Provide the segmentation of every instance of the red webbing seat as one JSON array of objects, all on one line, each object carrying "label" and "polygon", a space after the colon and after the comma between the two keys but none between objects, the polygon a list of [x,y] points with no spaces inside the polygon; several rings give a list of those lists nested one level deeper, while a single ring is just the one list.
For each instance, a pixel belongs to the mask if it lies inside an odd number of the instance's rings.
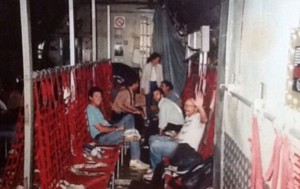
[{"label": "red webbing seat", "polygon": [[[34,82],[35,106],[35,167],[38,171],[36,180],[40,181],[38,185],[42,188],[56,188],[59,181],[64,175],[69,168],[71,159],[72,159],[70,139],[70,135],[67,117],[69,112],[68,105],[67,107],[63,95],[65,94],[53,93],[60,90],[56,89],[62,87],[59,77],[54,77],[54,75],[49,74]],[[61,72],[61,81],[65,83],[64,77],[69,74],[65,72]]]},{"label": "red webbing seat", "polygon": [[212,156],[213,156],[214,150],[214,137],[215,121],[216,101],[216,94],[217,76],[217,72],[214,70],[208,70],[206,74],[206,85],[204,98],[203,105],[206,113],[208,117],[208,121],[206,125],[205,132],[203,136],[203,138],[199,146],[198,152],[200,153],[203,159],[207,159]]},{"label": "red webbing seat", "polygon": [[18,119],[16,125],[16,132],[8,157],[5,167],[1,171],[1,176],[2,180],[0,183],[0,188],[3,189],[10,189],[17,186],[18,185],[23,183],[24,178],[23,174],[24,170],[23,164],[24,160],[24,125],[23,108],[19,113]]},{"label": "red webbing seat", "polygon": [[[203,106],[206,113],[208,117],[208,122],[205,129],[202,140],[199,146],[198,151],[201,156],[204,160],[209,158],[209,157],[213,156],[214,148],[214,139],[215,117],[215,97],[217,72],[214,70],[208,70],[205,76],[206,84],[205,91],[203,95]],[[194,71],[187,80],[183,93],[182,98],[183,103],[189,98],[193,98],[195,95],[195,89],[198,85],[198,89],[202,89],[203,81],[198,75],[199,74]],[[171,189],[180,188],[182,184],[181,181],[181,177],[177,177],[175,180],[171,174],[165,174],[164,178],[165,182],[166,189]],[[168,157],[164,157],[164,165],[165,167],[169,166],[169,162]],[[198,70],[197,68],[192,70]],[[212,107],[210,106],[213,102]]]},{"label": "red webbing seat", "polygon": [[[83,65],[72,72],[73,79],[75,86],[75,91],[76,101],[70,101],[70,118],[69,127],[71,136],[72,153],[74,157],[71,164],[87,164],[86,160],[83,156],[83,145],[94,140],[92,139],[88,130],[86,112],[86,108],[88,104],[88,90],[95,82],[91,79],[93,75],[93,66],[87,66]],[[65,178],[68,182],[76,184],[77,183],[83,184],[87,188],[105,188],[108,184],[111,177],[113,173],[118,159],[119,153],[119,147],[115,146],[110,150],[105,150],[103,156],[107,158],[104,158],[95,160],[96,162],[100,162],[104,163],[108,165],[108,167],[95,168],[91,170],[88,170],[88,172],[99,172],[104,173],[103,175],[94,177],[95,176],[85,176],[79,175],[77,176],[72,173],[67,172]],[[101,88],[106,85],[107,81],[103,81],[101,86],[97,86]],[[96,64],[96,69],[100,65],[109,65],[107,64]],[[96,81],[98,76],[95,73]],[[80,170],[84,171],[87,169],[82,169]]]},{"label": "red webbing seat", "polygon": [[100,87],[103,91],[103,95],[102,96],[104,104],[103,102],[101,105],[101,110],[105,118],[108,120],[111,118],[111,110],[112,102],[111,91],[113,86],[112,69],[111,63],[108,60],[106,63],[100,64],[96,64],[95,73],[96,79],[95,77],[95,82],[96,86]]},{"label": "red webbing seat", "polygon": [[253,117],[252,124],[252,130],[251,149],[251,169],[250,188],[253,189],[263,189],[264,187],[263,175],[262,170],[261,154],[260,150],[260,146],[259,133],[258,129],[257,118],[255,117]]},{"label": "red webbing seat", "polygon": [[85,176],[83,175],[79,176],[74,174],[70,172],[67,172],[66,176],[65,174],[65,179],[69,181],[71,181],[72,184],[80,185],[84,185],[86,189],[106,189],[107,187],[108,181],[110,180],[111,174],[107,173],[102,174],[104,175],[98,176]]},{"label": "red webbing seat", "polygon": [[197,65],[193,64],[192,65],[192,71],[189,77],[187,77],[184,88],[182,94],[181,98],[182,100],[183,105],[187,99],[195,97],[195,88],[198,83],[200,79],[197,72],[198,68]]},{"label": "red webbing seat", "polygon": [[[93,64],[86,65],[78,66],[71,70],[71,68],[56,70],[52,72],[44,71],[39,78],[35,79],[33,83],[34,93],[34,119],[34,169],[35,167],[34,182],[35,186],[41,188],[57,188],[61,180],[66,180],[70,183],[75,184],[82,184],[87,188],[106,188],[114,171],[120,152],[120,145],[112,146],[111,149],[104,150],[104,158],[96,161],[108,164],[108,167],[104,167],[87,170],[90,172],[100,172],[104,174],[96,176],[90,176],[76,175],[69,170],[75,164],[83,164],[87,163],[83,156],[83,145],[89,142],[93,141],[88,130],[86,114],[85,110],[88,102],[88,89],[96,83],[93,79]],[[18,123],[15,142],[11,148],[13,153],[10,154],[2,176],[3,180],[1,184],[1,188],[12,188],[23,184],[24,148],[24,135],[23,116],[20,114]],[[111,71],[111,65],[107,64],[103,64],[103,66],[99,66],[98,73],[106,74],[101,81],[101,88],[105,88],[107,94],[112,82],[107,79],[112,78]],[[75,85],[75,94],[70,95],[71,89],[71,79]],[[102,73],[100,69],[105,69]]]},{"label": "red webbing seat", "polygon": [[[97,73],[95,73],[95,81],[90,79],[93,74],[93,67],[83,66],[73,72],[73,77],[75,85],[75,89],[76,101],[71,102],[70,114],[71,112],[71,121],[76,120],[76,124],[71,124],[69,125],[72,138],[73,150],[72,150],[74,157],[73,164],[79,164],[86,163],[86,159],[83,157],[83,153],[82,149],[84,144],[94,141],[94,139],[92,139],[88,130],[86,112],[86,108],[88,104],[88,89],[95,83],[99,87],[106,91],[103,95],[103,102],[109,102],[107,95],[109,95],[110,88],[109,87],[112,79],[111,64],[97,64],[95,65]],[[81,169],[82,171],[95,172],[100,172],[106,174],[100,176],[100,179],[92,179],[95,177],[85,176],[79,180],[86,188],[106,187],[111,177],[114,172],[118,159],[120,151],[120,145],[116,145],[114,146],[109,146],[110,149],[103,150],[104,153],[102,154],[104,158],[98,159],[93,159],[97,162],[105,163],[108,167],[103,167],[91,169]],[[77,183],[77,177],[72,173],[68,172],[65,179],[72,183]],[[100,83],[100,80],[98,79],[98,84],[96,78],[103,78]],[[100,111],[103,111],[104,106]],[[102,77],[103,74],[106,77]],[[83,80],[88,82],[82,82]],[[103,69],[103,72],[100,71]]]}]

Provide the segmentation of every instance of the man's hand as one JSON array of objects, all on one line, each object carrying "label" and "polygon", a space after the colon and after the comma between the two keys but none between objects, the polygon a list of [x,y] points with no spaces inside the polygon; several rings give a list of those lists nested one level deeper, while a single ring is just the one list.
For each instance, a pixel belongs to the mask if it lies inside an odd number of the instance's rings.
[{"label": "man's hand", "polygon": [[153,104],[150,108],[152,112],[154,112],[158,111],[158,106],[154,105]]},{"label": "man's hand", "polygon": [[115,131],[124,131],[124,126],[119,126],[121,127],[117,127]]},{"label": "man's hand", "polygon": [[203,103],[203,93],[202,95],[201,91],[197,91],[196,96],[195,94],[195,99],[193,101],[194,105],[197,107],[200,114],[201,123],[207,123],[208,119],[205,110],[204,112]]},{"label": "man's hand", "polygon": [[197,91],[196,96],[195,94],[195,99],[193,101],[194,105],[199,109],[202,108],[203,104],[203,95],[201,91]]},{"label": "man's hand", "polygon": [[138,110],[136,110],[131,113],[135,114],[142,114],[142,112]]}]

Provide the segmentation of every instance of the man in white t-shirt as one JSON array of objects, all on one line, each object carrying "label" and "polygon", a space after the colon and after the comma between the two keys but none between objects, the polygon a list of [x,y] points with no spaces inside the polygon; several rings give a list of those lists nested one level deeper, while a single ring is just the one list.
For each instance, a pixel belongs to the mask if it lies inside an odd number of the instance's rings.
[{"label": "man in white t-shirt", "polygon": [[153,170],[156,168],[157,164],[161,162],[164,156],[170,156],[174,151],[178,145],[178,143],[186,143],[190,145],[196,152],[203,136],[205,128],[205,124],[207,121],[207,117],[202,105],[203,105],[203,97],[201,94],[197,94],[196,99],[191,98],[186,101],[184,105],[184,109],[186,117],[182,128],[176,136],[172,137],[160,135],[151,136],[149,140],[150,148],[150,154],[151,170],[148,170],[148,174],[144,175],[144,179],[152,179],[153,174]]}]

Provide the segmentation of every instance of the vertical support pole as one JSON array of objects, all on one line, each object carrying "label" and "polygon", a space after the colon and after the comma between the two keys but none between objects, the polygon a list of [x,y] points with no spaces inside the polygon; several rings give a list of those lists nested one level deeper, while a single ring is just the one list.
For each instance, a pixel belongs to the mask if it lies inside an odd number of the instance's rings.
[{"label": "vertical support pole", "polygon": [[202,89],[203,93],[205,92],[206,84],[205,75],[206,77],[207,67],[207,56],[210,49],[210,27],[208,26],[201,26],[201,38],[202,36],[201,43],[201,48],[203,52],[202,72],[203,82]]},{"label": "vertical support pole", "polygon": [[117,179],[121,178],[120,177],[120,157],[118,158],[117,167]]},{"label": "vertical support pole", "polygon": [[73,0],[69,0],[68,3],[69,1],[69,30],[70,36],[69,34],[70,48],[70,65],[73,66],[75,65],[75,35],[74,18],[74,7]]},{"label": "vertical support pole", "polygon": [[202,41],[201,48],[203,52],[203,73],[204,77],[206,75],[207,65],[207,56],[210,49],[210,27],[208,26],[201,26],[201,31],[202,35],[201,36],[202,38],[201,43]]},{"label": "vertical support pole", "polygon": [[115,189],[115,173],[113,173],[112,176],[112,189]]},{"label": "vertical support pole", "polygon": [[96,21],[97,23],[96,14],[96,4],[95,0],[91,0],[92,14],[92,61],[95,62],[97,58],[97,39],[96,34],[97,30],[96,26],[97,28]]},{"label": "vertical support pole", "polygon": [[[224,97],[224,91],[219,89],[216,95],[216,106],[215,131],[214,135],[215,141],[214,155],[213,170],[213,188],[223,188],[223,179],[224,173],[223,169],[224,165],[224,136],[225,130],[223,120],[223,113],[225,100]],[[230,39],[230,35],[228,35],[228,22],[229,8],[230,0],[225,0],[220,3],[221,5],[220,21],[219,42],[218,52],[217,79],[217,86],[221,86],[219,85],[226,82],[226,54],[231,51],[225,48]]]},{"label": "vertical support pole", "polygon": [[197,32],[194,32],[193,35],[193,49],[196,49],[197,47]]},{"label": "vertical support pole", "polygon": [[23,65],[24,85],[24,136],[25,134],[24,145],[24,187],[27,189],[32,188],[32,184],[33,156],[33,126],[34,122],[33,117],[33,97],[32,74],[32,53],[31,34],[30,13],[30,9],[28,0],[20,0],[20,8],[22,40]]},{"label": "vertical support pole", "polygon": [[[70,66],[75,66],[75,35],[74,12],[74,4],[73,0],[70,0],[68,1],[69,5],[69,37],[70,45],[69,43],[70,49]],[[75,98],[75,87],[74,78],[72,70],[71,69],[70,76],[71,94],[71,100],[73,101]]]},{"label": "vertical support pole", "polygon": [[110,23],[111,18],[110,5],[107,5],[107,58],[110,59],[111,57],[111,36],[110,34],[111,30],[110,32],[111,28],[111,21]]},{"label": "vertical support pole", "polygon": [[188,34],[188,37],[186,51],[187,49],[186,54],[187,52],[186,57],[189,58],[188,63],[188,78],[190,76],[191,72],[191,63],[190,54],[191,56],[190,49],[189,48],[191,44],[190,43],[191,38],[191,34]]},{"label": "vertical support pole", "polygon": [[95,87],[96,83],[96,64],[94,64],[92,69],[93,75],[92,74],[93,80],[93,84]]},{"label": "vertical support pole", "polygon": [[203,76],[202,73],[203,59],[203,55],[202,51],[199,51],[199,61],[198,70],[198,74],[201,78]]}]

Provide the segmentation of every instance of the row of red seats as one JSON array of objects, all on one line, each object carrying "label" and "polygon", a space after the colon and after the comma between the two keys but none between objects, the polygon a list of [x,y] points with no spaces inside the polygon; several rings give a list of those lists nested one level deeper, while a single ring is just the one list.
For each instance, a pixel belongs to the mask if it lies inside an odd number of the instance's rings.
[{"label": "row of red seats", "polygon": [[[108,61],[97,64],[87,64],[79,65],[74,68],[61,68],[40,72],[38,77],[33,81],[34,93],[34,167],[34,186],[41,188],[59,188],[63,181],[75,184],[81,184],[90,189],[97,188],[106,188],[114,172],[120,151],[120,146],[112,146],[101,151],[104,158],[94,160],[93,166],[100,162],[106,165],[106,167],[88,168],[83,168],[79,170],[87,175],[77,175],[69,170],[75,165],[90,165],[83,156],[83,145],[92,141],[88,130],[85,109],[88,103],[88,89],[92,86],[96,85],[105,89],[103,96],[107,103],[110,99],[110,93],[112,85],[112,68]],[[17,126],[16,137],[11,149],[8,159],[7,164],[3,170],[1,188],[13,188],[19,185],[23,185],[24,143],[24,136],[23,115],[21,112]],[[105,114],[105,116],[109,116],[110,106],[106,105],[102,110]],[[86,176],[89,174],[94,176]]]},{"label": "row of red seats", "polygon": [[[205,83],[205,89],[203,93],[204,97],[203,102],[204,109],[208,117],[208,122],[206,125],[205,134],[204,132],[203,138],[199,146],[198,151],[204,161],[213,156],[214,150],[214,139],[215,117],[215,103],[217,79],[217,74],[216,70],[212,69],[208,69],[206,74],[204,78],[199,77],[198,72],[197,73],[198,67],[193,64],[194,68],[191,70],[195,70],[191,74],[187,79],[185,85],[182,96],[182,103],[189,98],[193,98],[195,94],[195,89],[203,89],[203,83]],[[180,177],[173,178],[172,173],[164,175],[165,184],[165,188],[168,189],[182,188],[182,178]],[[170,165],[169,158],[165,157],[164,160],[164,167],[168,167]]]}]

